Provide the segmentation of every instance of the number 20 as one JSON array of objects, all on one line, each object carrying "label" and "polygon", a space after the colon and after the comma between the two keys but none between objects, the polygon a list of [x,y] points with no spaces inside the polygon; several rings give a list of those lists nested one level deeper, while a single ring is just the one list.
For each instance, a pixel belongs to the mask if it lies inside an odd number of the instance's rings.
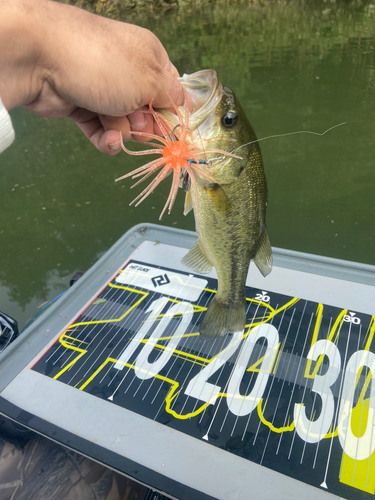
[{"label": "number 20", "polygon": [[[256,326],[246,338],[242,346],[238,358],[235,362],[229,381],[227,391],[227,404],[231,412],[238,416],[243,416],[252,412],[259,402],[262,397],[267,384],[277,351],[279,340],[279,335],[277,330],[274,326],[266,324]],[[190,381],[185,391],[185,394],[208,403],[214,404],[222,388],[206,381],[223,366],[236,351],[242,339],[243,331],[234,333],[231,341],[227,347]],[[256,342],[264,337],[267,341],[267,348],[254,385],[251,391],[248,395],[240,395],[240,389],[241,380],[247,368],[248,362],[254,349]]]}]

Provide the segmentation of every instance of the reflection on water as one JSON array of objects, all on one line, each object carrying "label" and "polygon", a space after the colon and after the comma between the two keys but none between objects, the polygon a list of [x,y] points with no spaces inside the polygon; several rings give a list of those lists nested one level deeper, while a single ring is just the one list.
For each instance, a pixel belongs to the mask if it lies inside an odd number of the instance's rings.
[{"label": "reflection on water", "polygon": [[[356,261],[375,264],[375,196],[374,144],[375,130],[375,5],[367,2],[311,3],[289,3],[243,6],[209,6],[205,9],[182,11],[172,10],[153,18],[134,16],[125,20],[148,27],[160,38],[180,72],[190,73],[205,68],[216,68],[222,81],[234,89],[259,137],[303,130],[321,132],[338,123],[348,123],[321,137],[304,134],[265,140],[261,144],[269,187],[268,227],[272,245]],[[135,193],[129,191],[131,179],[115,184],[114,179],[141,164],[145,159],[121,155],[115,158],[106,157],[97,152],[68,120],[46,120],[21,109],[12,112],[17,138],[16,143],[1,156],[0,213],[1,282],[0,308],[24,323],[36,310],[37,305],[52,298],[67,287],[70,277],[78,270],[87,269],[128,229],[139,222],[159,223],[158,217],[169,191],[169,178],[139,208],[127,207]],[[182,216],[183,196],[181,192],[170,216],[165,215],[161,224],[194,230],[193,216]]]}]

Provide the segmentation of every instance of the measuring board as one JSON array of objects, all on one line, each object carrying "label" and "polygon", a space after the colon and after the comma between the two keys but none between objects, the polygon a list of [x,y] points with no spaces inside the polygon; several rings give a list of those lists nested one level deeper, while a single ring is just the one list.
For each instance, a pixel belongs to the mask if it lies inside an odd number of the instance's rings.
[{"label": "measuring board", "polygon": [[[350,500],[373,499],[375,490],[375,309],[374,268],[275,249],[275,268],[269,278],[263,279],[255,268],[250,271],[246,293],[246,330],[213,340],[205,340],[199,337],[199,325],[217,288],[216,274],[198,275],[190,272],[179,263],[194,239],[194,234],[152,226],[133,229],[81,279],[59,304],[20,338],[7,357],[0,360],[0,375],[7,374],[9,381],[1,392],[0,411],[21,423],[173,497],[243,499],[256,495],[260,498],[325,498],[325,492]],[[36,346],[36,335],[45,339],[42,348]],[[352,282],[356,276],[365,283]]]}]

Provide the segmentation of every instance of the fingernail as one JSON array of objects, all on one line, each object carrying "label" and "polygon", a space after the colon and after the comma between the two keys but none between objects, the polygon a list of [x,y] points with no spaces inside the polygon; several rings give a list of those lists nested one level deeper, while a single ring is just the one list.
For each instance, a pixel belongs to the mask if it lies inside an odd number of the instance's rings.
[{"label": "fingernail", "polygon": [[112,144],[108,144],[108,148],[112,151],[116,151],[121,149],[121,141],[117,141],[117,142]]},{"label": "fingernail", "polygon": [[128,116],[129,121],[131,124],[133,129],[143,129],[146,125],[147,122],[145,113],[144,113],[140,111],[137,111]]}]

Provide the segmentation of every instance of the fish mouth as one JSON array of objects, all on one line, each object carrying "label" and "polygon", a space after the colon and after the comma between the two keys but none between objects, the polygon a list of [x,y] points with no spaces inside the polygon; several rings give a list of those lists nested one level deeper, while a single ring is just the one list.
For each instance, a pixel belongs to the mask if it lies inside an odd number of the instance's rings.
[{"label": "fish mouth", "polygon": [[185,74],[179,79],[192,101],[193,106],[189,121],[189,129],[193,131],[200,127],[205,120],[213,113],[221,99],[222,93],[219,88],[221,88],[217,72],[211,69],[212,70],[202,70],[190,75]]},{"label": "fish mouth", "polygon": [[[217,74],[215,70],[210,69],[198,71],[192,74],[185,74],[179,79],[191,101],[191,108],[189,118],[189,129],[192,133],[199,128],[210,116],[213,117],[216,107],[220,101],[222,96],[222,88]],[[178,116],[166,110],[161,110],[163,115],[171,125],[175,126],[179,124]],[[184,116],[184,109],[182,105],[179,110]]]}]

